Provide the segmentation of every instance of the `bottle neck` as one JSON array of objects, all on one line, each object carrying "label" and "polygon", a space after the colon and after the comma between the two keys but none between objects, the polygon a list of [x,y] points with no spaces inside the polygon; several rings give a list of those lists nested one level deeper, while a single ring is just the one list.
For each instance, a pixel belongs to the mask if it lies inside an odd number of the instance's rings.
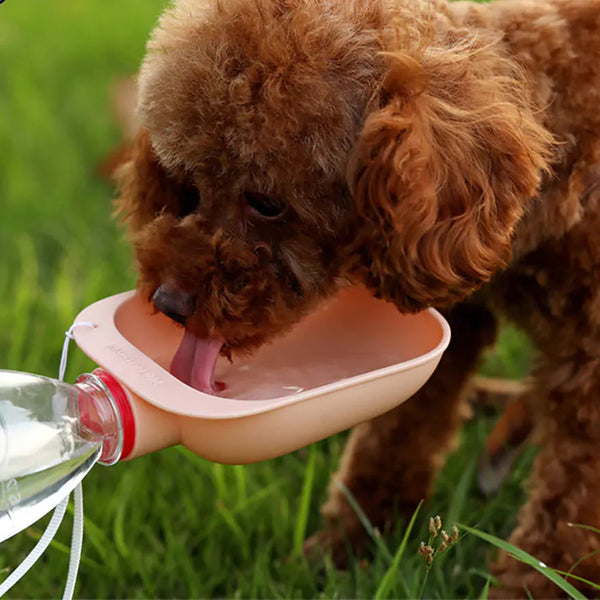
[{"label": "bottle neck", "polygon": [[76,382],[74,386],[84,393],[76,395],[74,410],[83,432],[87,431],[102,438],[102,452],[98,462],[105,465],[112,465],[119,461],[127,458],[132,451],[135,441],[135,423],[132,410],[125,390],[113,376],[101,369],[97,369],[92,372],[81,375]]}]

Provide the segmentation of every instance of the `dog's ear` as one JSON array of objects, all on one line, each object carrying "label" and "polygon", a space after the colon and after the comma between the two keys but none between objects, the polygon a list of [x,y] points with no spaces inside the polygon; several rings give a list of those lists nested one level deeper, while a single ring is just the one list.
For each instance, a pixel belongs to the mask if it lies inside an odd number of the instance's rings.
[{"label": "dog's ear", "polygon": [[388,55],[389,67],[376,108],[367,115],[348,169],[348,182],[358,211],[358,233],[352,249],[354,274],[378,295],[394,302],[402,311],[415,311],[427,306],[443,306],[465,297],[506,263],[511,254],[511,235],[528,199],[535,194],[545,171],[553,139],[537,121],[528,93],[515,66],[495,50],[493,44],[479,47],[473,43],[458,43],[448,49],[424,48],[418,56],[397,53]]},{"label": "dog's ear", "polygon": [[160,163],[152,147],[148,131],[142,128],[133,139],[129,147],[123,151],[121,164],[114,169],[114,178],[118,187],[118,194],[115,205],[117,215],[128,225],[130,232],[134,233],[161,213],[165,207],[172,207],[176,210],[181,201],[183,184],[181,178],[169,173]]}]

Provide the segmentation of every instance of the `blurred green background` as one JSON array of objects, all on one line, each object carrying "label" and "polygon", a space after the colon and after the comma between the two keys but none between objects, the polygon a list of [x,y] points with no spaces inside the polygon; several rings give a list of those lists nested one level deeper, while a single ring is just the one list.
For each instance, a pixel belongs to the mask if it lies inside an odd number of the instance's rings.
[{"label": "blurred green background", "polygon": [[[485,414],[467,425],[459,446],[439,478],[433,502],[421,511],[401,562],[384,594],[379,587],[405,531],[402,522],[380,545],[369,565],[357,558],[346,572],[337,572],[329,561],[309,566],[301,556],[301,541],[319,528],[318,506],[325,500],[328,477],[336,467],[345,439],[343,434],[281,459],[246,467],[216,466],[176,448],[110,468],[96,468],[84,482],[86,525],[83,556],[76,596],[83,598],[240,597],[299,598],[373,597],[379,588],[384,597],[476,597],[488,578],[486,564],[493,550],[468,536],[434,565],[424,590],[425,565],[416,552],[420,539],[427,540],[427,517],[439,513],[448,526],[458,520],[504,536],[514,524],[515,510],[522,497],[521,485],[531,460],[531,451],[521,457],[500,496],[487,500],[477,494],[475,479],[476,462],[491,421]],[[0,367],[56,376],[63,337],[78,311],[99,298],[132,288],[135,281],[130,252],[111,216],[112,187],[97,176],[97,166],[120,141],[120,132],[111,112],[111,96],[118,78],[135,73],[142,57],[147,36],[165,4],[164,0],[124,0],[117,2],[54,0],[50,2],[9,0],[0,6]],[[61,595],[66,576],[71,519],[67,517],[55,542],[29,574],[8,595],[14,598],[53,598]],[[528,350],[515,332],[507,328],[497,351],[488,358],[485,369],[490,374],[515,377],[524,372]],[[16,567],[41,534],[47,518],[3,545],[0,551],[0,580]],[[72,345],[67,380],[92,366]]]}]

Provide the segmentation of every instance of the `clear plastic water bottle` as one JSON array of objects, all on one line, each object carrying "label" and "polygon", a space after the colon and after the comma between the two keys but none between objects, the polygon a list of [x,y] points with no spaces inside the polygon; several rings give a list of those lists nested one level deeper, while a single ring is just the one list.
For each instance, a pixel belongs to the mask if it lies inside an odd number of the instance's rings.
[{"label": "clear plastic water bottle", "polygon": [[0,542],[23,530],[46,514],[70,493],[96,463],[113,464],[121,457],[125,440],[122,410],[101,377],[96,374],[82,375],[76,384],[72,385],[37,375],[11,371],[0,371]]}]

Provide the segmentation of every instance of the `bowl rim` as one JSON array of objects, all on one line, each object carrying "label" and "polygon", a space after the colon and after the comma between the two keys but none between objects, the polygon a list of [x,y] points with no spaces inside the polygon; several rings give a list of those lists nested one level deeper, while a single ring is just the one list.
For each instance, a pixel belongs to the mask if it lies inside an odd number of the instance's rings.
[{"label": "bowl rim", "polygon": [[[436,346],[427,352],[411,359],[291,394],[274,398],[261,400],[226,398],[201,392],[182,382],[131,343],[116,326],[115,317],[120,307],[138,296],[136,291],[132,290],[98,300],[81,311],[75,320],[72,334],[77,346],[90,358],[113,375],[128,389],[143,399],[159,408],[173,413],[209,419],[230,419],[251,416],[323,396],[377,379],[381,379],[437,362],[450,343],[451,331],[448,322],[437,310],[430,308],[415,314],[428,313],[437,323],[441,330],[440,340]],[[93,323],[93,327],[75,326],[79,323]],[[162,396],[167,392],[172,395],[167,399]],[[176,390],[177,397],[172,396]]]}]

